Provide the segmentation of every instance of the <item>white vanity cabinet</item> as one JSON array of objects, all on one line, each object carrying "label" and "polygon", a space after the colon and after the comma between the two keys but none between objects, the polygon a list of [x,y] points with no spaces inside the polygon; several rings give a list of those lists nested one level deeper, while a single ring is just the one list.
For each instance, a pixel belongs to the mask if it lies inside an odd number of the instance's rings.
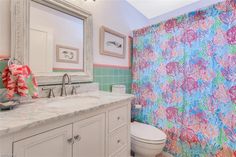
[{"label": "white vanity cabinet", "polygon": [[74,123],[73,130],[74,135],[73,153],[73,157],[105,157],[105,114],[102,114],[97,116],[90,118]]},{"label": "white vanity cabinet", "polygon": [[124,106],[120,107],[109,110],[108,115],[108,137],[109,135],[108,144],[108,149],[109,157],[116,157],[129,156],[129,151],[127,151],[127,148],[130,149],[129,147],[130,143],[130,135],[129,137],[130,131],[129,133],[130,128],[129,127],[130,119],[128,111],[130,111],[128,107],[129,106]]},{"label": "white vanity cabinet", "polygon": [[72,136],[72,125],[69,125],[43,133],[15,142],[14,141],[13,147],[13,151],[14,157],[72,157],[72,146],[67,140],[71,138]]},{"label": "white vanity cabinet", "polygon": [[18,141],[13,143],[13,152],[14,156],[19,157],[72,157],[72,153],[74,157],[105,157],[105,114],[101,114],[96,116],[85,119],[66,126],[55,129]]},{"label": "white vanity cabinet", "polygon": [[130,101],[129,99],[126,101],[116,102],[100,107],[90,109],[85,112],[73,112],[68,116],[60,116],[52,118],[52,120],[35,123],[34,125],[28,125],[24,128],[14,132],[3,135],[0,135],[0,156],[26,157],[128,157],[130,152],[130,114],[131,110]]}]

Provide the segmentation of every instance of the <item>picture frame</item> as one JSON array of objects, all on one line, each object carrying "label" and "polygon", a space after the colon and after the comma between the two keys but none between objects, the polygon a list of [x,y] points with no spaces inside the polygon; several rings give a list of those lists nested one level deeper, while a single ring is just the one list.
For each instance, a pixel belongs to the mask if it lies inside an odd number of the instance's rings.
[{"label": "picture frame", "polygon": [[103,25],[100,29],[100,53],[101,55],[105,55],[120,58],[125,58],[126,52],[126,36],[120,33],[108,28],[104,26]]},{"label": "picture frame", "polygon": [[68,46],[60,45],[56,45],[56,62],[64,63],[68,63],[79,64],[79,49],[77,48],[72,47]]}]

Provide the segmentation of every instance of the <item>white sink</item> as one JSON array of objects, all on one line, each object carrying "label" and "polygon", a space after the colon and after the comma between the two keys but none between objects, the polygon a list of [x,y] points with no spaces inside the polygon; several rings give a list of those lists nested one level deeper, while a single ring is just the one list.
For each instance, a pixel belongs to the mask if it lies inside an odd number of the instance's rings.
[{"label": "white sink", "polygon": [[95,104],[101,99],[97,96],[85,95],[75,95],[73,96],[59,97],[51,99],[48,99],[47,107],[48,106],[52,107],[53,106],[55,107],[59,105],[61,106],[62,105],[69,105],[67,104],[74,105]]}]

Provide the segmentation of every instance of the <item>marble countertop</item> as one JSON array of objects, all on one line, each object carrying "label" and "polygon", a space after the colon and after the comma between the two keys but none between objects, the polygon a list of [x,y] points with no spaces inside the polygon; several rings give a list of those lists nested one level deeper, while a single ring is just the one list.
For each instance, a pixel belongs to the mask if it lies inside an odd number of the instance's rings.
[{"label": "marble countertop", "polygon": [[77,115],[80,113],[83,113],[95,110],[99,108],[108,106],[121,101],[128,101],[132,99],[134,95],[126,94],[117,94],[106,92],[98,91],[90,92],[79,94],[75,96],[61,97],[50,99],[39,99],[34,102],[23,104],[10,111],[0,111],[0,136],[1,136],[23,130],[24,129],[31,128],[48,122],[54,120],[66,118]]}]

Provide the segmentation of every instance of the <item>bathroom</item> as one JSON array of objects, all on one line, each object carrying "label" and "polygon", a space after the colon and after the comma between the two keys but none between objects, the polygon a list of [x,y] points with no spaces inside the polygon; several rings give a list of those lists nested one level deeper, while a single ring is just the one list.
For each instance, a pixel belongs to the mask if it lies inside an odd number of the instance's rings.
[{"label": "bathroom", "polygon": [[236,157],[236,0],[230,0],[88,0],[0,0],[0,142],[0,157],[132,157]]}]

